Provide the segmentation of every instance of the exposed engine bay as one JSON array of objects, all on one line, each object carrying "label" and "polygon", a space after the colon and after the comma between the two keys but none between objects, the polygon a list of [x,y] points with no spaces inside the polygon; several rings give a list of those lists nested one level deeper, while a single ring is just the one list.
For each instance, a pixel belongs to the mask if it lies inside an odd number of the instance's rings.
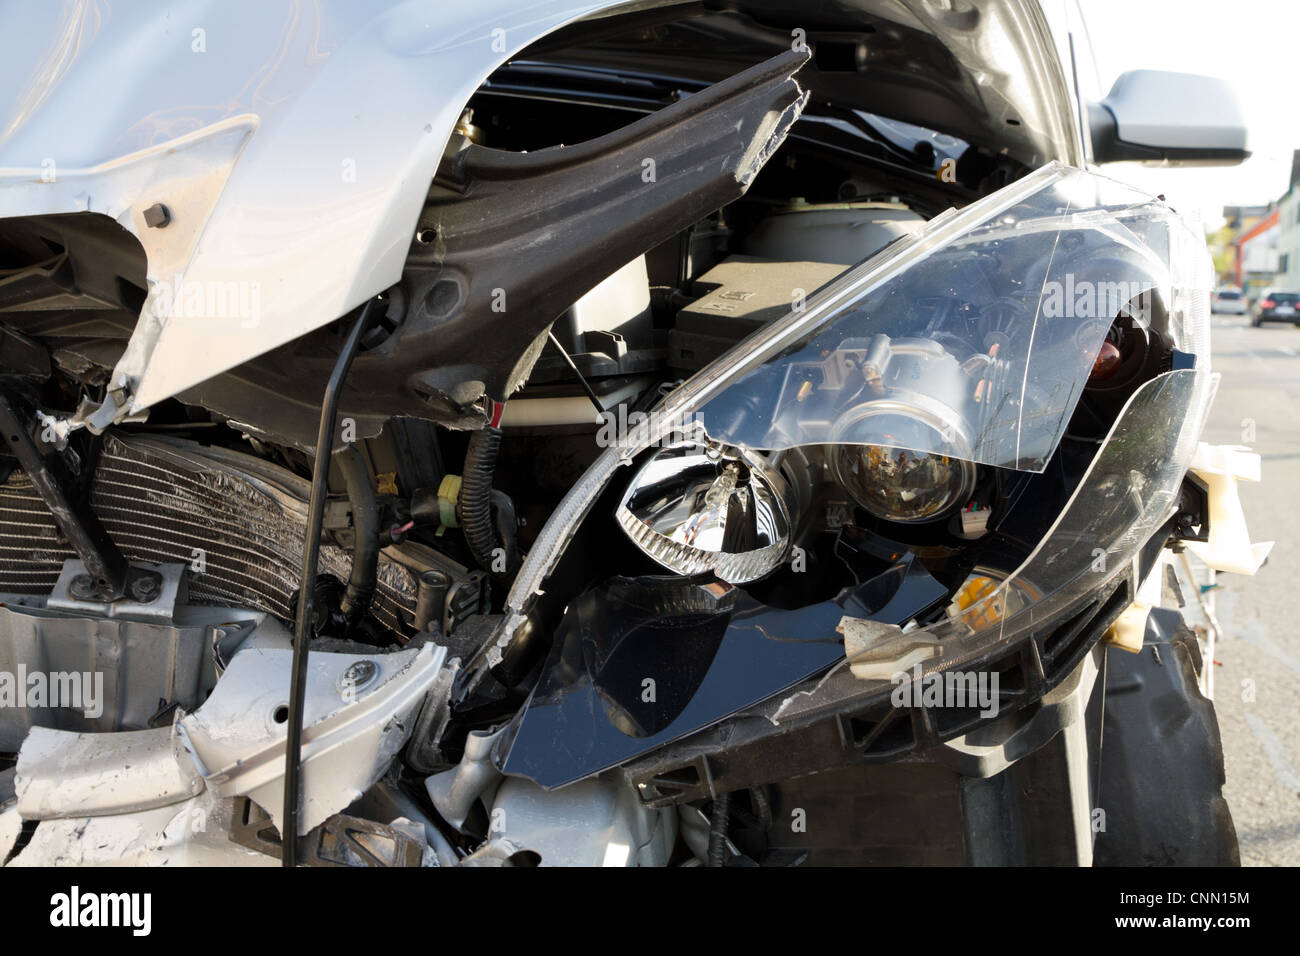
[{"label": "exposed engine bay", "polygon": [[[102,672],[104,692],[95,707],[0,710],[0,806],[11,791],[23,828],[0,854],[15,864],[112,860],[274,863],[284,854],[285,746],[316,461],[321,394],[350,333],[361,336],[332,437],[302,696],[301,859],[324,865],[701,865],[743,862],[963,862],[974,855],[972,831],[951,823],[924,844],[891,844],[887,814],[854,846],[787,825],[803,807],[843,820],[852,794],[933,803],[936,818],[968,798],[962,774],[989,778],[1015,761],[953,748],[950,765],[893,763],[961,739],[991,715],[1017,740],[1061,725],[1101,675],[1096,648],[1171,538],[1206,539],[1205,497],[1162,464],[1187,455],[1199,418],[1152,438],[1136,413],[1171,421],[1203,393],[1194,305],[1134,248],[1165,221],[1136,199],[1063,202],[1082,181],[934,131],[810,98],[800,82],[808,50],[781,53],[717,84],[639,73],[635,84],[600,62],[620,43],[566,49],[564,33],[495,71],[466,108],[430,186],[399,282],[347,316],[106,427],[95,416],[123,386],[113,376],[141,312],[158,299],[138,240],[107,217],[88,212],[0,219],[0,388],[9,454],[0,455],[0,671]],[[889,705],[893,674],[978,660],[1001,681],[994,699],[943,714]],[[1096,292],[1077,320],[1044,314],[1048,286],[1067,274],[1083,284],[1121,273],[1141,281]],[[1116,556],[1085,593],[1043,554]],[[1111,491],[1133,474],[1147,474],[1157,505]],[[178,838],[169,825],[194,813],[221,823]],[[117,581],[85,558],[98,549],[124,559]],[[655,418],[686,393],[699,397],[686,414]]]}]

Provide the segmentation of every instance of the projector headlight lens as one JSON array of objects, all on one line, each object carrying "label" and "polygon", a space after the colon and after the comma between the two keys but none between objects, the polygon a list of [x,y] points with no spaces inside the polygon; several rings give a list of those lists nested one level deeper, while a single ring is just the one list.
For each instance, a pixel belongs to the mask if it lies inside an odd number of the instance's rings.
[{"label": "projector headlight lens", "polygon": [[745,583],[763,577],[781,564],[789,548],[791,535],[789,490],[779,473],[737,458],[729,458],[702,446],[690,444],[657,451],[634,477],[615,514],[619,524],[641,551],[669,570],[686,575],[710,573],[729,583]]},{"label": "projector headlight lens", "polygon": [[875,445],[859,446],[836,446],[833,451],[833,464],[839,483],[859,505],[875,516],[892,521],[906,523],[923,522],[938,518],[969,499],[975,483],[975,469],[971,463],[953,457]]}]

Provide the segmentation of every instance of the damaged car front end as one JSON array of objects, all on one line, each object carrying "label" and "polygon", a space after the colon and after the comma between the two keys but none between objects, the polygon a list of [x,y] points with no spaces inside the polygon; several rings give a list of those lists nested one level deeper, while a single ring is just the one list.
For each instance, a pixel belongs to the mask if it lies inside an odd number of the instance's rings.
[{"label": "damaged car front end", "polygon": [[[268,5],[239,64],[200,65],[190,88],[104,88],[98,122],[70,122],[130,34],[167,34],[168,17],[149,9],[17,14],[23,35],[50,40],[9,61],[15,84],[0,148],[0,421],[8,450],[0,492],[0,678],[0,856],[9,864],[549,865],[1042,864],[1235,862],[1218,739],[1197,637],[1161,601],[1175,551],[1190,549],[1212,566],[1250,573],[1265,557],[1233,515],[1232,483],[1251,463],[1198,443],[1215,387],[1209,344],[1210,263],[1202,238],[1167,205],[1088,168],[1102,137],[1134,134],[1090,119],[1062,69],[1060,27],[1038,4],[1011,0],[969,10],[913,0],[832,4],[810,20],[786,3],[487,2],[467,12],[401,2],[372,12],[326,3],[304,17]],[[203,4],[181,56],[201,57],[233,13]],[[1178,712],[1172,737],[1156,740],[1153,699]],[[183,69],[170,53],[143,69],[143,82]]]}]

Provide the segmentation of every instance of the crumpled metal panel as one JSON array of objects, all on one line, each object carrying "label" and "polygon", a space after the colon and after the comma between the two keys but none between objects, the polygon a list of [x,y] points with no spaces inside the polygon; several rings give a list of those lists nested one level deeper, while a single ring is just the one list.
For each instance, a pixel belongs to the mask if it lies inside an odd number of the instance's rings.
[{"label": "crumpled metal panel", "polygon": [[635,790],[617,778],[607,776],[583,781],[549,792],[517,777],[504,780],[493,798],[490,818],[501,825],[491,834],[539,855],[542,866],[579,866],[590,867],[667,866],[677,833],[675,808],[651,809],[642,804]]},{"label": "crumpled metal panel", "polygon": [[[386,770],[410,734],[418,708],[446,658],[446,648],[427,643],[418,649],[370,656],[315,652],[308,657],[302,740],[302,802],[299,834],[304,834],[360,797]],[[247,796],[269,813],[282,832],[284,772],[292,650],[249,648],[237,653],[205,704],[176,723],[177,731],[209,787],[222,796]]]},{"label": "crumpled metal panel", "polygon": [[[146,727],[163,702],[196,707],[213,681],[209,646],[214,628],[210,621],[187,626],[115,619],[98,619],[39,609],[0,605],[0,681],[11,681],[13,700],[8,699],[6,688],[0,688],[0,752],[16,752],[32,727],[46,727],[69,731],[101,733]],[[71,703],[60,690],[55,701],[48,686],[59,675],[67,675],[78,698],[75,706],[49,706]],[[45,700],[34,694],[33,677],[46,683]]]},{"label": "crumpled metal panel", "polygon": [[[335,0],[304,4],[281,0],[241,6],[202,0],[166,5],[102,0],[92,3],[9,5],[0,32],[0,216],[83,210],[111,215],[140,237],[150,255],[150,281],[169,284],[178,278],[199,286],[235,282],[258,287],[261,302],[255,317],[203,309],[141,324],[117,371],[128,378],[142,408],[341,316],[397,279],[425,192],[464,103],[493,69],[523,46],[574,18],[622,0],[481,0],[469,5],[397,0],[366,4]],[[205,174],[230,163],[233,149],[192,170],[186,143],[229,130],[239,138],[238,159],[218,190],[208,189]],[[163,256],[149,246],[168,243],[174,228],[197,236],[192,255]],[[172,225],[147,229],[142,211],[157,201],[170,207]]]},{"label": "crumpled metal panel", "polygon": [[[6,865],[16,867],[45,866],[271,866],[279,864],[273,857],[234,843],[229,838],[232,821],[233,801],[220,799],[208,789],[189,800],[131,813],[43,821],[36,829],[29,844]],[[19,818],[16,811],[0,813],[0,853],[4,850],[5,827]]]},{"label": "crumpled metal panel", "polygon": [[34,727],[23,745],[17,767],[16,783],[18,812],[23,818],[40,820],[128,813],[181,802],[201,793],[205,784],[170,726],[155,729],[106,734],[100,733],[80,734]]}]

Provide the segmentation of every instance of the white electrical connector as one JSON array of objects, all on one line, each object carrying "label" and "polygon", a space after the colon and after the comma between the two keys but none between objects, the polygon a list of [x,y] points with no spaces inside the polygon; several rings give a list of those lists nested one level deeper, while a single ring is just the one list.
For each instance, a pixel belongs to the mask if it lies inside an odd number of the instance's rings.
[{"label": "white electrical connector", "polygon": [[984,536],[987,532],[987,523],[991,513],[991,508],[965,510],[960,513],[961,531],[961,537],[968,539],[977,539]]}]

